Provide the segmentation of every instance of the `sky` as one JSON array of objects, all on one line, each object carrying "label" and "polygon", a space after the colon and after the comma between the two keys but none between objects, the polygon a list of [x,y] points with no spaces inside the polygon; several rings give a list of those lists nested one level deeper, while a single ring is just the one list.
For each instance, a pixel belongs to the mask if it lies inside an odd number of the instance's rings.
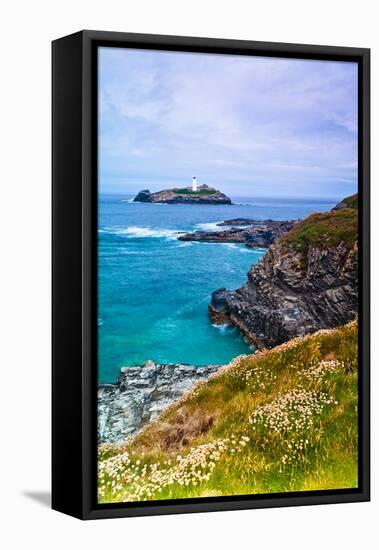
[{"label": "sky", "polygon": [[146,188],[152,191],[190,185],[195,175],[199,183],[213,186],[232,197],[294,197],[341,198],[357,191],[357,141],[358,77],[356,63],[144,50],[101,47],[99,51],[99,187],[101,193],[132,194]]}]

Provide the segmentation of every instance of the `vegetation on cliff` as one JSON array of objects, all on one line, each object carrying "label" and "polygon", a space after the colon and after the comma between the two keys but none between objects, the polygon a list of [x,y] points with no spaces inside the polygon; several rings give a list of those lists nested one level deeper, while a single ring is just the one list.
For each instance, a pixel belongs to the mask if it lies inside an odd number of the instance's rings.
[{"label": "vegetation on cliff", "polygon": [[349,208],[358,209],[358,195],[356,192],[356,194],[346,197],[340,202],[336,205],[334,209]]},{"label": "vegetation on cliff", "polygon": [[194,191],[190,188],[176,188],[172,190],[173,192],[177,194],[194,195],[194,196],[201,195],[212,195],[218,192],[217,191],[217,190],[213,188],[207,187],[205,188],[201,188],[196,191]]},{"label": "vegetation on cliff", "polygon": [[209,310],[212,321],[219,324],[228,323],[237,326],[256,347],[273,347],[295,337],[314,332],[323,328],[331,328],[345,324],[356,318],[358,303],[358,210],[344,206],[339,203],[333,210],[323,213],[314,213],[296,224],[270,246],[258,264],[252,266],[248,274],[248,279],[242,287],[236,290],[228,290],[221,288],[213,292]]},{"label": "vegetation on cliff", "polygon": [[131,441],[122,445],[105,444],[99,447],[99,502],[113,502],[286,492],[357,487],[357,447],[358,443],[357,402],[357,361],[358,357],[357,322],[353,322],[336,329],[322,330],[312,335],[297,338],[270,350],[264,350],[254,355],[239,357],[205,381],[198,384]]},{"label": "vegetation on cliff", "polygon": [[342,202],[346,204],[348,208],[358,209],[358,194],[355,194],[348,197],[344,198]]},{"label": "vegetation on cliff", "polygon": [[310,247],[315,247],[324,248],[338,245],[343,240],[350,248],[357,239],[358,219],[358,211],[354,208],[344,208],[324,213],[313,213],[304,220],[300,222],[282,238],[283,245],[291,245],[297,250],[306,253]]}]

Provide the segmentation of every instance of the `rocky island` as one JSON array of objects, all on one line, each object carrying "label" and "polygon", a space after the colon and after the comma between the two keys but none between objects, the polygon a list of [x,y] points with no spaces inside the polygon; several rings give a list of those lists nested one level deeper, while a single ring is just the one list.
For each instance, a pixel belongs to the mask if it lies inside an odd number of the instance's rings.
[{"label": "rocky island", "polygon": [[355,318],[358,307],[358,220],[357,201],[350,197],[340,202],[338,208],[326,213],[314,213],[302,221],[295,224],[293,228],[272,244],[260,262],[249,270],[247,282],[238,290],[227,290],[223,288],[213,292],[209,312],[213,322],[235,324],[257,348],[272,347],[304,334],[311,333],[323,328],[329,328],[344,324]]},{"label": "rocky island", "polygon": [[180,235],[178,239],[184,241],[189,241],[219,243],[242,243],[251,248],[267,248],[277,239],[294,227],[296,221],[277,221],[269,220],[259,221],[240,218],[237,219],[227,220],[218,224],[220,226],[230,226],[226,229],[217,231],[197,231]]},{"label": "rocky island", "polygon": [[176,188],[169,189],[151,193],[148,189],[140,191],[133,200],[133,202],[153,203],[176,204],[223,205],[231,205],[232,203],[230,198],[220,191],[206,185],[202,185],[197,188],[197,185],[192,187]]}]

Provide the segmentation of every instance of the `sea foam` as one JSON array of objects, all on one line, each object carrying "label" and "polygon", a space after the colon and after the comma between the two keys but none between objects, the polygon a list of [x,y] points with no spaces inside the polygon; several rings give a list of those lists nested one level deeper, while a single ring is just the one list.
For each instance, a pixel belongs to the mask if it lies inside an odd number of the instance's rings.
[{"label": "sea foam", "polygon": [[200,223],[196,224],[196,228],[197,228],[203,231],[222,231],[226,228],[222,226],[218,226],[219,223],[223,223],[221,219],[220,221],[204,223]]},{"label": "sea foam", "polygon": [[128,237],[137,238],[164,238],[174,240],[183,232],[171,229],[158,228],[154,228],[135,226],[131,226],[129,227],[107,227],[98,231],[111,234],[120,235],[124,235]]}]

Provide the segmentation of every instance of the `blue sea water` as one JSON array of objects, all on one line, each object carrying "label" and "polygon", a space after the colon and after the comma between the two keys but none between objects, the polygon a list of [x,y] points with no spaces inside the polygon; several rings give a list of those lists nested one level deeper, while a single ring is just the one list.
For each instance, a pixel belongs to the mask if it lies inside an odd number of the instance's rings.
[{"label": "blue sea water", "polygon": [[226,326],[213,326],[209,319],[207,308],[212,292],[221,287],[235,289],[242,285],[251,266],[259,261],[265,251],[249,249],[242,245],[226,243],[220,244],[182,242],[177,240],[178,233],[202,229],[216,229],[216,222],[238,217],[247,217],[257,219],[298,219],[316,211],[328,211],[337,201],[241,198],[233,197],[234,205],[172,205],[133,203],[127,195],[101,195],[99,199],[98,250],[99,301],[98,314],[99,355],[98,376],[100,384],[114,382],[118,375],[120,367],[141,364],[149,359],[159,362],[182,362],[197,365],[214,363],[222,364],[243,353],[251,353],[251,349],[237,329]]}]

